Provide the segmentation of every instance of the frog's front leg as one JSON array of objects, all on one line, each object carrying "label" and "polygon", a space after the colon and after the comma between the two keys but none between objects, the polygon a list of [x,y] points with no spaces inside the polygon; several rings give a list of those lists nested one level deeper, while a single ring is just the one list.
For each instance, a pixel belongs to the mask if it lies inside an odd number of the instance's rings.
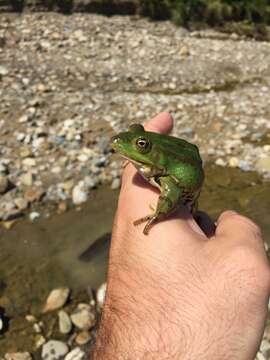
[{"label": "frog's front leg", "polygon": [[146,236],[149,232],[150,228],[154,222],[161,219],[165,217],[175,209],[179,203],[180,198],[182,193],[181,189],[172,178],[168,176],[158,178],[158,184],[160,188],[161,192],[159,197],[157,206],[155,212],[152,214],[144,217],[135,221],[133,225],[138,225],[146,221],[148,221],[143,231]]}]

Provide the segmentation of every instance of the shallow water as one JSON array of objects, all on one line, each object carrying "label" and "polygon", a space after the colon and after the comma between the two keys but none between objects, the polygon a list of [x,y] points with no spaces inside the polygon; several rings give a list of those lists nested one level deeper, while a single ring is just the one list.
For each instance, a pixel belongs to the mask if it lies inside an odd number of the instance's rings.
[{"label": "shallow water", "polygon": [[[89,200],[80,211],[73,209],[61,215],[54,215],[50,218],[31,223],[26,220],[19,223],[10,230],[0,230],[0,306],[4,307],[10,316],[28,313],[38,313],[49,291],[53,288],[60,286],[67,286],[75,290],[83,289],[89,286],[96,287],[105,280],[108,255],[108,247],[113,217],[117,201],[117,192],[106,188],[102,188],[93,192]],[[215,219],[224,209],[234,209],[249,216],[261,225],[266,240],[270,243],[270,182],[264,182],[256,173],[244,173],[237,169],[217,167],[207,167],[206,172],[206,180],[200,200],[200,208],[206,211]]]}]

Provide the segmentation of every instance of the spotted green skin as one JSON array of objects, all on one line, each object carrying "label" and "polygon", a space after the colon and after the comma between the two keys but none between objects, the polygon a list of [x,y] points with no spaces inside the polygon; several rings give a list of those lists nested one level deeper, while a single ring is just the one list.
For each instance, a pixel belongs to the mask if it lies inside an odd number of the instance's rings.
[{"label": "spotted green skin", "polygon": [[[142,125],[136,124],[132,124],[128,131],[120,133],[112,138],[112,146],[114,150],[133,163],[143,177],[153,185],[160,189],[160,194],[157,206],[154,213],[134,222],[135,226],[145,221],[148,221],[144,229],[144,234],[148,234],[150,228],[154,222],[168,216],[180,203],[187,204],[193,214],[197,208],[197,202],[204,179],[204,173],[201,158],[197,146],[179,138],[147,131],[145,131]],[[146,149],[142,149],[138,148],[138,141],[141,139],[148,144]]]}]

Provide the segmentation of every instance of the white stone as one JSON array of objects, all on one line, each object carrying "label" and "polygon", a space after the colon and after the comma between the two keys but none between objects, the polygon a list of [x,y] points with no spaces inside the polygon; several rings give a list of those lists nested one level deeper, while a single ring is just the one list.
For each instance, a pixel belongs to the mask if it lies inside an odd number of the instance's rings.
[{"label": "white stone", "polygon": [[29,216],[30,221],[32,221],[32,222],[38,219],[39,217],[40,219],[40,213],[35,211],[34,211],[30,213]]},{"label": "white stone", "polygon": [[68,288],[58,288],[51,291],[46,301],[46,303],[43,309],[43,313],[55,310],[61,308],[66,302],[70,293],[70,289]]},{"label": "white stone", "polygon": [[0,65],[0,76],[4,76],[8,74],[9,72],[8,68],[4,66]]},{"label": "white stone", "polygon": [[27,114],[25,114],[21,116],[18,120],[19,123],[24,123],[28,122],[29,118],[29,115]]},{"label": "white stone", "polygon": [[68,346],[63,342],[55,340],[51,340],[49,341],[43,345],[41,355],[42,359],[47,360],[59,360],[68,353]]},{"label": "white stone", "polygon": [[84,358],[85,354],[79,347],[77,347],[75,348],[65,356],[64,360],[80,360]]},{"label": "white stone", "polygon": [[33,176],[32,172],[29,172],[22,174],[20,178],[21,181],[23,185],[28,186],[32,186],[33,182]]},{"label": "white stone", "polygon": [[237,167],[239,163],[239,160],[235,157],[231,157],[229,160],[229,166],[232,167]]},{"label": "white stone", "polygon": [[107,284],[105,283],[103,283],[98,289],[96,295],[97,303],[100,308],[102,308],[104,304],[105,299],[106,291]]},{"label": "white stone", "polygon": [[87,201],[88,197],[88,191],[84,183],[83,182],[79,182],[79,184],[78,184],[73,188],[72,193],[72,198],[73,202],[75,205],[79,205]]},{"label": "white stone", "polygon": [[67,334],[71,331],[72,327],[72,324],[69,315],[63,310],[62,310],[58,312],[58,317],[59,331],[63,334]]},{"label": "white stone", "polygon": [[256,163],[256,168],[261,171],[270,172],[270,157],[266,157],[259,159]]},{"label": "white stone", "polygon": [[18,352],[14,353],[7,353],[5,356],[5,360],[30,360],[32,359],[32,355],[31,357],[30,353],[26,352]]},{"label": "white stone", "polygon": [[25,158],[24,160],[23,158],[22,164],[27,167],[32,167],[36,166],[36,160],[33,158]]},{"label": "white stone", "polygon": [[226,164],[226,163],[222,158],[218,158],[215,162],[215,164],[221,166],[225,166]]},{"label": "white stone", "polygon": [[95,314],[91,311],[91,307],[87,304],[79,304],[77,308],[75,310],[71,315],[71,320],[74,325],[78,328],[82,330],[88,330],[95,325]]}]

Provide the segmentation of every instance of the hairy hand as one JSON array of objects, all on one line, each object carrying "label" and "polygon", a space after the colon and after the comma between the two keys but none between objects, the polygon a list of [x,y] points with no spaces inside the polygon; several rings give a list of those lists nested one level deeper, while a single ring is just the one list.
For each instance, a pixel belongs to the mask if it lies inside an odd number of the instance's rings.
[{"label": "hairy hand", "polygon": [[[155,205],[158,198],[158,192],[138,175],[133,165],[129,164],[124,170],[117,212],[114,225],[109,264],[107,293],[101,325],[98,335],[95,359],[182,359],[240,359],[253,359],[260,343],[267,312],[267,306],[270,289],[270,272],[259,228],[249,219],[231,211],[224,212],[217,221],[216,227],[206,215],[201,216],[200,227],[184,207],[168,218],[156,224],[152,227],[148,236],[142,234],[144,224],[134,227],[133,221],[149,213],[149,204]],[[171,116],[163,112],[145,125],[148,130],[164,133],[170,132],[173,124]]]}]

